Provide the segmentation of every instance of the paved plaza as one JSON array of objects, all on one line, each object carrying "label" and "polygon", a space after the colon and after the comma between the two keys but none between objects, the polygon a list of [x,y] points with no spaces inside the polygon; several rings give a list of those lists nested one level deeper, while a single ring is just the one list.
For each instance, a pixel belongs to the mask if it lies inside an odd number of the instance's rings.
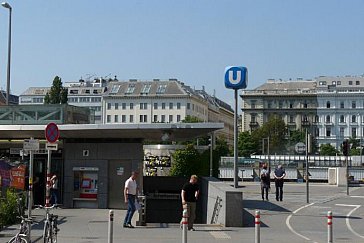
[{"label": "paved plaza", "polygon": [[[283,202],[276,202],[273,187],[272,189],[269,202],[262,201],[259,192],[259,184],[251,182],[245,183],[240,183],[240,188],[243,192],[244,198],[244,220],[245,228],[227,228],[216,225],[196,225],[196,231],[188,233],[188,242],[208,243],[215,242],[254,242],[254,210],[260,210],[262,223],[261,234],[261,242],[327,242],[327,230],[326,217],[327,211],[332,210],[334,217],[334,242],[364,242],[364,187],[350,188],[350,196],[346,196],[346,188],[340,188],[323,184],[310,184],[310,203],[306,204],[305,184],[285,183],[285,194]],[[58,209],[54,212],[59,215],[60,220],[58,242],[64,243],[75,242],[107,242],[108,210],[104,209]],[[122,220],[126,211],[122,210],[115,210],[114,237],[114,242],[139,242],[143,243],[162,242],[166,243],[181,242],[182,231],[177,224],[150,224],[146,227],[137,227],[133,229],[122,229]],[[6,242],[16,231],[17,225],[6,228],[0,232],[0,242]],[[34,225],[32,233],[33,242],[41,242],[42,228],[42,221],[38,225]],[[34,215],[37,221],[41,221],[43,211],[34,210]],[[134,224],[138,217],[137,213],[134,217]]]}]

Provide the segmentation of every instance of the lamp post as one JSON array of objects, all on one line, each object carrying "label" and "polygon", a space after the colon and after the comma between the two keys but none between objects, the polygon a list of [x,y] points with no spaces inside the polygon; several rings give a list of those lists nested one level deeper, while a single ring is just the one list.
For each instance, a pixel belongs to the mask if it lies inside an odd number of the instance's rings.
[{"label": "lamp post", "polygon": [[6,104],[9,105],[10,91],[10,71],[11,53],[11,22],[12,12],[12,8],[9,3],[5,2],[4,1],[1,5],[5,8],[9,9],[9,20],[8,45],[8,53],[7,70],[7,89]]}]

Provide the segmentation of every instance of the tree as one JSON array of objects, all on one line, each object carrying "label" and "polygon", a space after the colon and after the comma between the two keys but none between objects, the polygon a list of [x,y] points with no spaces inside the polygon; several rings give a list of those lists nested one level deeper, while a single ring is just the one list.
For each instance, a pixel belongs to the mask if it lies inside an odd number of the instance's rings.
[{"label": "tree", "polygon": [[181,176],[188,177],[193,174],[201,175],[201,156],[191,143],[188,146],[187,144],[185,149],[176,150],[176,152],[172,155],[173,157],[173,162],[171,167],[170,174],[172,176]]},{"label": "tree", "polygon": [[320,147],[320,155],[325,156],[334,156],[340,152],[334,147],[330,144],[322,144]]},{"label": "tree", "polygon": [[301,130],[292,130],[291,132],[290,130],[289,142],[295,145],[296,143],[301,142],[305,143],[305,131]]},{"label": "tree", "polygon": [[51,88],[49,92],[48,91],[44,99],[44,103],[47,104],[67,104],[68,98],[67,89],[63,87],[62,82],[60,77],[56,76],[53,81],[52,87]]},{"label": "tree", "polygon": [[245,131],[247,132],[243,132],[239,133],[238,140],[238,152],[239,156],[248,157],[255,152],[257,152],[258,148],[257,150],[258,147],[255,140],[253,140],[252,135],[249,133],[251,132]]},{"label": "tree", "polygon": [[182,123],[198,123],[203,122],[202,120],[194,116],[187,115],[185,118],[185,119],[182,120]]},{"label": "tree", "polygon": [[279,116],[275,115],[271,115],[266,123],[262,126],[256,130],[255,129],[252,133],[252,138],[255,142],[257,146],[260,146],[257,148],[260,148],[258,152],[267,152],[262,150],[261,146],[263,138],[265,138],[269,137],[270,146],[269,144],[270,152],[270,154],[277,153],[279,154],[286,150],[285,146],[287,142],[286,137],[287,132],[287,128],[284,122]]}]

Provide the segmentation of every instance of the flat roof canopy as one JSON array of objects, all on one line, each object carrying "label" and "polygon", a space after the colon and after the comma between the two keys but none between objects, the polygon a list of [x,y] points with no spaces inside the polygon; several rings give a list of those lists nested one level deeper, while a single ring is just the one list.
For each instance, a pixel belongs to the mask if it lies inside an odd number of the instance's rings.
[{"label": "flat roof canopy", "polygon": [[[206,135],[211,132],[224,128],[224,123],[167,123],[153,123],[151,124],[71,124],[59,125],[60,135],[60,139],[95,138],[122,138],[143,139],[157,141],[171,140],[174,141],[186,140]],[[45,139],[45,125],[0,125],[0,139],[26,139],[32,137],[38,139]]]}]

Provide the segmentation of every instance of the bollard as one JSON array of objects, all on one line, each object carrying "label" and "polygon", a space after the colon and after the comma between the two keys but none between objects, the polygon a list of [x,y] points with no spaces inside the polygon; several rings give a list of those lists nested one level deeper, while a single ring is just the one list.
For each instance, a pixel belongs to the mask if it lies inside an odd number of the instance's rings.
[{"label": "bollard", "polygon": [[333,218],[332,213],[331,211],[328,211],[327,216],[328,233],[328,243],[332,243],[333,241],[333,220],[332,222]]},{"label": "bollard", "polygon": [[187,243],[187,238],[188,222],[188,213],[186,205],[183,206],[182,224],[182,243]]},{"label": "bollard", "polygon": [[260,243],[260,222],[261,224],[260,219],[260,212],[258,209],[255,213],[255,243]]},{"label": "bollard", "polygon": [[113,228],[114,214],[113,210],[109,210],[109,214],[108,229],[108,243],[113,243]]}]

